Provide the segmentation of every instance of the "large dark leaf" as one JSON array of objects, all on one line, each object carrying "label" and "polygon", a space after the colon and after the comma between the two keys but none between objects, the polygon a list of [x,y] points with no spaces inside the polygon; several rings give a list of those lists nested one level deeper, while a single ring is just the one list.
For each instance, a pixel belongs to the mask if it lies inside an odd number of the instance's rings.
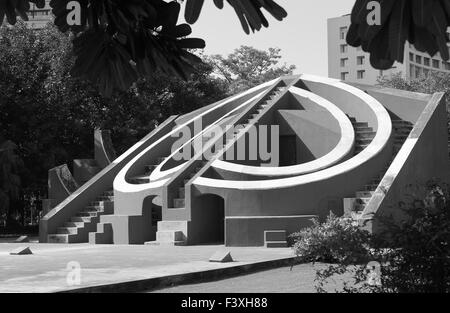
[{"label": "large dark leaf", "polygon": [[367,8],[369,0],[358,0],[353,7],[351,19],[352,23],[347,34],[347,43],[353,47],[361,46],[364,51],[371,54],[371,64],[378,69],[384,69],[395,61],[404,62],[404,47],[407,40],[414,45],[416,49],[422,52],[426,52],[432,56],[439,52],[444,60],[449,60],[446,30],[450,24],[450,0],[381,0],[381,25],[368,25],[367,18],[369,12]]},{"label": "large dark leaf", "polygon": [[[276,19],[280,21],[287,17],[287,12],[273,0],[226,0],[234,9],[241,23],[243,29],[247,34],[251,31],[259,31],[263,26],[268,28],[269,24],[262,11],[263,7],[268,12]],[[186,5],[185,18],[188,23],[193,24],[198,20],[203,6],[204,0],[186,0]],[[223,0],[214,0],[214,4],[220,9],[223,9]]]}]

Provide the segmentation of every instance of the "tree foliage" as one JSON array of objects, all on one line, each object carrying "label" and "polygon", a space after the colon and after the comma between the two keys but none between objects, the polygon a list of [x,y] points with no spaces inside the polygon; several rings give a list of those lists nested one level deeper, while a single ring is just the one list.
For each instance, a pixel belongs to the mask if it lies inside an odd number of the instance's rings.
[{"label": "tree foliage", "polygon": [[312,227],[294,235],[296,242],[294,248],[299,258],[303,261],[324,261],[333,263],[324,269],[318,270],[316,274],[316,289],[320,292],[326,292],[326,288],[331,281],[340,276],[344,275],[347,279],[341,288],[334,291],[338,292],[359,293],[363,292],[390,293],[450,293],[450,194],[447,185],[443,185],[436,182],[430,182],[424,186],[415,188],[404,205],[397,209],[403,211],[406,217],[403,222],[394,221],[390,216],[378,217],[384,228],[382,233],[370,234],[358,228],[351,219],[332,216],[323,224],[315,223]]},{"label": "tree foliage", "polygon": [[[110,97],[115,90],[125,91],[140,78],[147,78],[159,72],[169,75],[175,75],[185,80],[195,71],[195,65],[201,63],[200,59],[188,49],[204,48],[205,44],[202,39],[188,37],[192,31],[188,24],[177,24],[182,6],[177,1],[151,0],[135,0],[131,1],[113,0],[79,0],[81,12],[79,25],[71,22],[73,9],[69,5],[71,0],[51,0],[50,5],[55,16],[55,23],[62,32],[69,31],[77,35],[73,39],[76,58],[72,71],[74,76],[88,79],[96,84],[103,95]],[[281,20],[288,14],[272,0],[228,0],[227,2],[234,8],[246,32],[258,30],[269,24],[260,9],[264,8],[276,18]],[[30,9],[30,1],[40,7],[44,5],[44,0],[5,0],[0,3],[0,25],[6,15],[8,23],[15,24],[17,15],[27,20],[26,12]],[[203,0],[188,0],[185,14],[188,21],[192,23],[197,20],[203,5]],[[215,4],[221,9],[225,3],[216,0]]]},{"label": "tree foliage", "polygon": [[[273,0],[246,0],[242,1],[238,0],[227,0],[227,3],[233,7],[238,17],[242,27],[247,34],[249,34],[250,30],[253,32],[261,30],[262,26],[266,27],[270,26],[263,13],[262,8],[269,12],[275,19],[281,21],[287,16],[287,12]],[[186,21],[191,24],[195,23],[199,17],[205,0],[186,0],[187,4],[186,3],[185,17]],[[224,0],[214,0],[214,4],[221,10],[224,6]]]},{"label": "tree foliage", "polygon": [[437,72],[433,72],[426,76],[421,76],[420,78],[411,80],[407,80],[403,78],[401,73],[397,73],[390,76],[383,76],[378,80],[378,84],[382,86],[397,89],[409,91],[416,92],[431,94],[438,92],[444,92],[446,95],[447,110],[448,122],[448,127],[449,141],[450,139],[450,74],[446,73]]},{"label": "tree foliage", "polygon": [[227,97],[227,87],[224,82],[211,76],[212,67],[203,63],[196,65],[188,81],[156,71],[152,77],[139,79],[133,87],[124,92],[117,92],[110,98],[104,98],[90,82],[71,75],[71,69],[76,59],[73,53],[71,36],[60,32],[56,27],[51,25],[40,31],[29,30],[22,22],[13,27],[0,27],[0,138],[13,139],[17,146],[16,152],[24,162],[24,169],[20,172],[22,189],[47,186],[47,170],[65,163],[72,164],[73,159],[93,157],[93,132],[95,128],[110,129],[116,150],[120,153],[127,149],[153,129],[170,115],[188,113],[195,109]]},{"label": "tree foliage", "polygon": [[23,162],[17,153],[17,145],[11,141],[2,139],[0,136],[0,220],[2,219],[6,220],[11,214],[12,204],[20,198],[21,188],[21,179],[20,175],[23,170]]},{"label": "tree foliage", "polygon": [[247,46],[242,46],[226,57],[219,55],[213,55],[206,60],[215,68],[215,74],[224,79],[230,84],[230,92],[234,94],[284,75],[291,75],[296,67],[293,65],[279,64],[281,57],[281,50],[277,48],[270,48],[266,51]]},{"label": "tree foliage", "polygon": [[357,0],[353,8],[351,16],[351,25],[347,34],[347,42],[354,47],[362,47],[363,51],[370,53],[370,61],[372,66],[377,69],[384,70],[391,68],[396,60],[402,64],[404,60],[404,49],[406,41],[412,44],[418,51],[426,52],[433,57],[439,51],[443,60],[449,60],[447,28],[450,24],[450,0],[383,0],[379,1],[381,8],[378,25],[376,20],[372,25],[368,23],[369,14],[374,8],[370,6],[371,0]]}]

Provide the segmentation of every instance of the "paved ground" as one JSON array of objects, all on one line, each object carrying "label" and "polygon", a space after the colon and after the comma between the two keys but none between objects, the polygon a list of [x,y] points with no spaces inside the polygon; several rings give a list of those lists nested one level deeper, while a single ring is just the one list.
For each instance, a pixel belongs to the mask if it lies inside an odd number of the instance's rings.
[{"label": "paved ground", "polygon": [[227,279],[212,282],[180,286],[152,291],[156,293],[310,293],[315,292],[314,286],[315,268],[311,264],[298,265],[291,269],[291,267],[285,267]]},{"label": "paved ground", "polygon": [[[243,264],[287,258],[292,256],[292,249],[236,248],[230,249],[236,262],[225,264],[209,263],[209,258],[217,251],[225,248],[221,246],[156,247],[152,246],[126,246],[98,245],[94,246],[85,244],[71,245],[38,244],[36,243],[22,244],[0,243],[0,292],[49,292],[66,290],[73,288],[67,284],[67,276],[69,272],[67,265],[71,262],[78,262],[81,267],[81,283],[80,288],[84,287],[180,274],[227,267]],[[34,254],[27,256],[10,256],[9,252],[22,246],[29,246]]]},{"label": "paved ground", "polygon": [[[152,291],[152,293],[246,293],[315,293],[315,276],[316,270],[325,268],[324,264],[301,264],[294,267],[284,267],[236,277],[211,282],[179,286]],[[336,288],[341,289],[344,278],[348,281],[349,277],[346,275],[332,281],[324,288],[329,292],[335,292]]]}]

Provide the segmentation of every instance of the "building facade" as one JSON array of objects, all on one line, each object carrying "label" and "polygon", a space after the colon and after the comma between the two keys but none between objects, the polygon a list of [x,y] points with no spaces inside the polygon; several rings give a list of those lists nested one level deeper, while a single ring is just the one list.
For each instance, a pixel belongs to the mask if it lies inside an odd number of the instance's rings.
[{"label": "building facade", "polygon": [[35,29],[41,29],[45,27],[49,22],[53,21],[53,15],[51,11],[50,2],[50,0],[47,0],[44,8],[38,8],[34,3],[30,3],[30,10],[28,14],[29,21],[25,22],[30,28]]},{"label": "building facade", "polygon": [[377,84],[378,78],[382,76],[389,76],[395,73],[402,73],[402,76],[407,80],[419,78],[433,72],[443,72],[450,73],[450,63],[443,61],[439,53],[432,58],[428,54],[417,51],[411,44],[406,43],[404,60],[404,64],[395,63],[392,69],[385,71],[381,71],[373,68],[370,64],[370,55],[362,51],[361,47],[356,48],[347,44],[346,39],[346,35],[351,23],[351,15],[347,15],[328,19],[328,73],[329,77],[351,82],[373,85]]}]

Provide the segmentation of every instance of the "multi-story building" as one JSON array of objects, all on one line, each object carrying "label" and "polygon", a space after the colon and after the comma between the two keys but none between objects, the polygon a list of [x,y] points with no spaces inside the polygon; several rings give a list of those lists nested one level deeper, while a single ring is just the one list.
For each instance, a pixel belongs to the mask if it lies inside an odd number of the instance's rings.
[{"label": "multi-story building", "polygon": [[28,14],[29,21],[25,22],[29,25],[28,26],[34,29],[40,29],[46,26],[49,22],[53,21],[53,17],[49,3],[50,3],[50,0],[47,0],[44,8],[37,8],[35,4],[31,3],[30,4],[30,10]]},{"label": "multi-story building", "polygon": [[339,79],[346,81],[372,85],[376,84],[379,77],[401,72],[403,77],[408,80],[426,76],[432,72],[445,72],[450,73],[450,63],[442,60],[439,53],[432,57],[425,53],[419,52],[410,44],[406,42],[405,49],[404,63],[395,63],[391,70],[381,71],[373,68],[370,64],[370,55],[362,51],[361,47],[355,48],[346,44],[346,35],[351,22],[351,18],[349,14],[344,16],[328,19],[328,73],[329,77]]}]

